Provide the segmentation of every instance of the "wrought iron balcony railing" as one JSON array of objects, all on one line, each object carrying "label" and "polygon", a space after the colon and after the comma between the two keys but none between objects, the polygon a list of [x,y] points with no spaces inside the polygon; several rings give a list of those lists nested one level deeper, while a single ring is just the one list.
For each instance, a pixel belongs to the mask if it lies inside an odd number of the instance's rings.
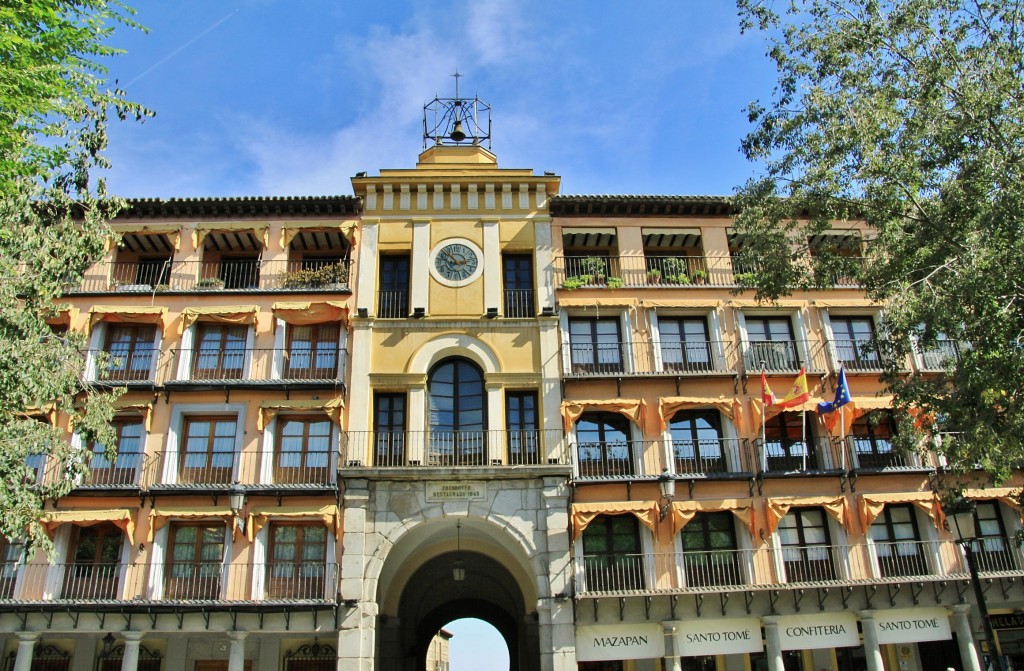
[{"label": "wrought iron balcony railing", "polygon": [[830,472],[844,470],[843,453],[841,446],[828,439],[823,439],[809,434],[815,429],[808,425],[808,435],[805,441],[768,437],[764,440],[758,438],[751,442],[754,454],[754,463],[758,464],[759,472],[773,475]]},{"label": "wrought iron balcony railing", "polygon": [[845,437],[846,463],[850,469],[863,470],[896,471],[935,470],[938,465],[935,453],[925,451],[919,452],[894,448],[891,440],[883,437],[850,435]]},{"label": "wrought iron balcony railing", "polygon": [[847,371],[864,372],[875,372],[883,370],[884,360],[878,349],[878,344],[875,340],[861,339],[837,339],[832,342],[835,354],[835,358],[839,366],[845,367]]},{"label": "wrought iron balcony railing", "polygon": [[560,430],[494,430],[490,431],[393,431],[347,432],[343,435],[340,467],[368,467],[385,468],[408,467],[480,467],[554,465],[568,465],[570,461],[565,434]]},{"label": "wrought iron balcony railing", "polygon": [[130,350],[106,349],[84,351],[87,358],[86,380],[97,384],[113,386],[150,385],[159,384],[173,360],[173,353],[151,347],[137,347]]},{"label": "wrought iron balcony railing", "polygon": [[148,489],[229,489],[233,483],[240,483],[248,487],[290,488],[297,487],[332,487],[337,481],[338,453],[334,450],[307,448],[301,451],[278,451],[271,455],[260,452],[212,451],[161,451],[152,454],[146,461],[144,483]]},{"label": "wrought iron balcony railing", "polygon": [[962,352],[971,348],[971,344],[952,340],[939,340],[930,348],[921,352],[921,369],[925,371],[942,371],[951,365],[958,363],[962,357]]},{"label": "wrought iron balcony railing", "polygon": [[622,287],[659,287],[674,288],[710,286],[727,286],[732,284],[732,275],[726,260],[699,256],[670,256],[666,255],[634,256],[568,254],[554,258],[555,285],[566,288],[597,287],[615,288]]},{"label": "wrought iron balcony railing", "polygon": [[771,373],[796,373],[802,366],[810,373],[818,373],[826,371],[826,361],[824,345],[819,341],[787,340],[770,341],[764,340],[753,340],[743,343],[743,360],[745,369],[748,375],[753,375],[763,369]]},{"label": "wrought iron balcony railing", "polygon": [[732,342],[696,340],[685,341],[663,340],[659,342],[571,342],[562,346],[563,374],[568,377],[647,376],[730,375],[735,373],[738,358],[736,345]]},{"label": "wrought iron balcony railing", "polygon": [[146,293],[166,291],[290,291],[299,292],[348,291],[348,262],[341,260],[236,260],[226,257],[219,261],[177,261],[158,264],[134,262],[99,262],[88,270],[79,285],[67,288],[67,292],[110,293]]},{"label": "wrought iron balcony railing", "polygon": [[529,318],[535,316],[535,291],[531,289],[506,289],[504,292],[504,310],[503,315],[507,318]]},{"label": "wrought iron balcony railing", "polygon": [[338,383],[344,379],[347,350],[334,344],[319,343],[299,345],[294,343],[290,348],[278,349],[230,348],[226,349],[198,348],[176,350],[177,364],[162,377],[161,382],[202,382],[207,381],[236,382]]},{"label": "wrought iron balcony railing", "polygon": [[283,600],[334,601],[338,593],[339,573],[337,563],[296,561],[254,563],[188,562],[105,564],[83,562],[54,564],[38,563],[0,563],[0,602],[73,602],[79,605],[100,602],[271,602]]},{"label": "wrought iron balcony railing", "polygon": [[732,438],[709,438],[687,439],[673,437],[668,439],[668,446],[673,457],[673,464],[669,471],[677,476],[710,478],[752,473],[756,470],[745,440]]},{"label": "wrought iron balcony railing", "polygon": [[[780,547],[770,544],[757,549],[721,549],[675,553],[655,553],[578,556],[574,561],[578,596],[666,593],[693,593],[790,587],[831,586],[911,581],[915,582],[967,578],[967,571],[960,548],[952,540],[939,541],[907,541]],[[989,538],[978,541],[991,549],[986,552],[975,551],[982,575],[1020,577],[1024,572],[1024,556],[1013,540],[1005,538]]]}]

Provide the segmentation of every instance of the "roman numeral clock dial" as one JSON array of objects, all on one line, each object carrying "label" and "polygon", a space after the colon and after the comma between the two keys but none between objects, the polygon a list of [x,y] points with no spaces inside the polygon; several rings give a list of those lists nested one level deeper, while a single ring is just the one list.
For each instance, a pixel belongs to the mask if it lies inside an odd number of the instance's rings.
[{"label": "roman numeral clock dial", "polygon": [[454,242],[450,240],[439,244],[433,252],[432,270],[436,279],[449,286],[461,286],[475,280],[482,270],[480,261],[481,255],[479,248],[474,244],[468,241],[460,241]]}]

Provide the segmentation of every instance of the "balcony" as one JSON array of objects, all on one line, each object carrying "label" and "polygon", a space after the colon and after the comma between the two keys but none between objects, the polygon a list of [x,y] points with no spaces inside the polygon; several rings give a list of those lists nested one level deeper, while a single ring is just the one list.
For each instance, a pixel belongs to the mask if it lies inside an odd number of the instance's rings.
[{"label": "balcony", "polygon": [[166,368],[172,363],[173,355],[169,352],[164,352],[152,347],[139,347],[127,351],[110,349],[102,350],[84,350],[87,358],[88,382],[102,386],[131,387],[151,387],[161,382],[161,376],[166,374]]},{"label": "balcony", "polygon": [[343,385],[348,350],[341,348],[320,346],[316,349],[294,346],[289,349],[230,348],[225,350],[200,348],[176,350],[176,366],[166,366],[158,381],[169,388],[221,388],[227,385],[242,387],[278,389],[334,387]]},{"label": "balcony", "polygon": [[878,350],[878,345],[876,341],[863,339],[857,340],[837,340],[832,341],[836,362],[850,372],[879,372],[883,370],[884,360]]},{"label": "balcony", "polygon": [[[144,462],[144,455],[137,453],[120,454],[113,463],[103,455],[94,454],[90,462],[88,475],[75,483],[73,490],[77,492],[94,491],[114,491],[125,490],[132,491],[140,489]],[[43,482],[55,482],[67,476],[67,471],[60,462],[52,459],[47,461],[42,478]]]},{"label": "balcony", "polygon": [[824,345],[816,341],[792,340],[753,340],[742,344],[744,368],[749,376],[763,369],[770,373],[797,373],[802,366],[809,373],[820,373],[826,370]]},{"label": "balcony", "polygon": [[845,438],[845,449],[848,456],[847,464],[855,471],[876,471],[887,472],[910,471],[934,471],[938,465],[935,455],[930,452],[920,452],[895,449],[890,440],[884,438],[852,435]]},{"label": "balcony", "polygon": [[105,262],[96,264],[88,270],[79,285],[65,289],[67,293],[131,293],[174,292],[250,292],[257,291],[280,292],[347,292],[349,288],[348,276],[349,268],[347,261],[325,260],[233,260],[227,257],[221,261],[212,262],[196,261],[177,261],[156,265],[133,262]]},{"label": "balcony", "polygon": [[679,288],[709,286],[732,286],[732,273],[723,262],[699,256],[660,256],[566,255],[554,258],[555,285],[562,288],[601,287],[613,288],[624,287],[650,287]]},{"label": "balcony", "polygon": [[569,378],[588,378],[611,377],[734,375],[738,358],[735,344],[723,341],[688,341],[637,342],[578,342],[562,345],[563,375]]},{"label": "balcony", "polygon": [[[673,553],[653,553],[576,557],[574,561],[578,597],[598,597],[611,595],[705,593],[777,589],[956,580],[968,580],[968,574],[960,549],[952,540],[937,541],[908,541],[778,548],[770,544],[755,550],[739,549]],[[1024,575],[1024,555],[1011,539],[993,538],[982,540],[994,549],[979,564],[982,577],[1019,577]]]},{"label": "balcony", "polygon": [[275,562],[226,565],[220,562],[115,565],[74,563],[52,564],[0,564],[0,602],[55,603],[70,602],[76,605],[123,603],[129,605],[169,603],[210,602],[222,603],[255,602],[271,603],[280,601],[335,602],[339,584],[338,564],[319,562]]},{"label": "balcony", "polygon": [[408,431],[348,432],[343,435],[340,468],[371,467],[376,468],[439,467],[464,468],[540,466],[554,465],[565,466],[570,464],[564,432],[559,430],[509,431]]},{"label": "balcony", "polygon": [[960,362],[962,358],[962,351],[970,349],[970,344],[952,340],[938,340],[932,347],[921,352],[921,370],[929,372],[940,372]]},{"label": "balcony", "polygon": [[336,451],[306,451],[298,452],[280,452],[270,455],[260,452],[194,452],[164,451],[153,453],[144,464],[144,483],[149,490],[199,490],[222,491],[229,490],[235,482],[240,482],[248,489],[271,489],[275,490],[333,488],[337,480],[337,455]]},{"label": "balcony", "polygon": [[844,470],[842,447],[830,440],[809,436],[806,441],[785,440],[769,437],[764,441],[759,438],[752,442],[761,473],[770,476],[808,475],[826,473],[838,473]]},{"label": "balcony", "polygon": [[715,479],[743,477],[751,477],[756,470],[746,445],[748,441],[731,438],[719,438],[717,439],[669,439],[670,452],[673,456],[673,474],[682,479]]},{"label": "balcony", "polygon": [[504,318],[530,318],[535,316],[535,291],[531,289],[524,289],[510,290],[504,290]]}]

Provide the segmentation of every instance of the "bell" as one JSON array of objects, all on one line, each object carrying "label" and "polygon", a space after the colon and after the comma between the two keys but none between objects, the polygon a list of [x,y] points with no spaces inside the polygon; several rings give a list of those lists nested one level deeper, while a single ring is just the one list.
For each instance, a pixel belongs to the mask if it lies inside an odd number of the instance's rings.
[{"label": "bell", "polygon": [[450,139],[456,142],[460,142],[466,139],[466,136],[462,128],[462,124],[461,120],[456,120],[453,130],[450,135]]}]

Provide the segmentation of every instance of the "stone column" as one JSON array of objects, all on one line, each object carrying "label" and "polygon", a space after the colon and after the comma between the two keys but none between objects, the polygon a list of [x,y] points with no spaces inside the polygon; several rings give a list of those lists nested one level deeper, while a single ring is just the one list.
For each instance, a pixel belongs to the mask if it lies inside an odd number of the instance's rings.
[{"label": "stone column", "polygon": [[572,569],[568,531],[568,488],[564,477],[545,477],[541,500],[545,554],[534,560],[540,575],[546,567],[547,582],[552,593],[541,597],[549,597],[550,608],[538,608],[539,622],[539,638],[541,646],[541,670],[546,671],[575,671],[578,667],[575,656],[575,625],[572,601]]},{"label": "stone column", "polygon": [[982,671],[980,659],[969,619],[970,606],[966,604],[960,604],[952,606],[951,624],[957,638],[961,661],[965,671]]},{"label": "stone column", "polygon": [[677,629],[675,623],[662,622],[665,648],[666,652],[662,662],[662,667],[663,671],[681,671],[681,661],[676,650],[676,633]]},{"label": "stone column", "polygon": [[32,664],[34,648],[39,636],[39,632],[17,632],[18,644],[15,663],[12,671],[30,671]]},{"label": "stone column", "polygon": [[378,608],[375,602],[361,602],[352,607],[342,606],[343,612],[338,634],[338,671],[373,671],[375,655],[375,624],[377,620]]},{"label": "stone column", "polygon": [[885,671],[878,640],[877,625],[873,616],[875,612],[868,610],[859,612],[861,623],[863,638],[863,643],[868,671]]},{"label": "stone column", "polygon": [[245,640],[248,632],[243,631],[230,631],[226,633],[230,641],[229,658],[227,671],[244,671],[245,653]]},{"label": "stone column", "polygon": [[124,642],[124,651],[122,659],[121,671],[137,671],[141,641],[143,637],[143,633],[138,631],[124,631],[122,635]]},{"label": "stone column", "polygon": [[768,617],[762,617],[761,621],[765,631],[766,652],[766,656],[768,664],[768,671],[785,671],[781,642],[778,630],[778,623],[776,617],[770,616]]}]

